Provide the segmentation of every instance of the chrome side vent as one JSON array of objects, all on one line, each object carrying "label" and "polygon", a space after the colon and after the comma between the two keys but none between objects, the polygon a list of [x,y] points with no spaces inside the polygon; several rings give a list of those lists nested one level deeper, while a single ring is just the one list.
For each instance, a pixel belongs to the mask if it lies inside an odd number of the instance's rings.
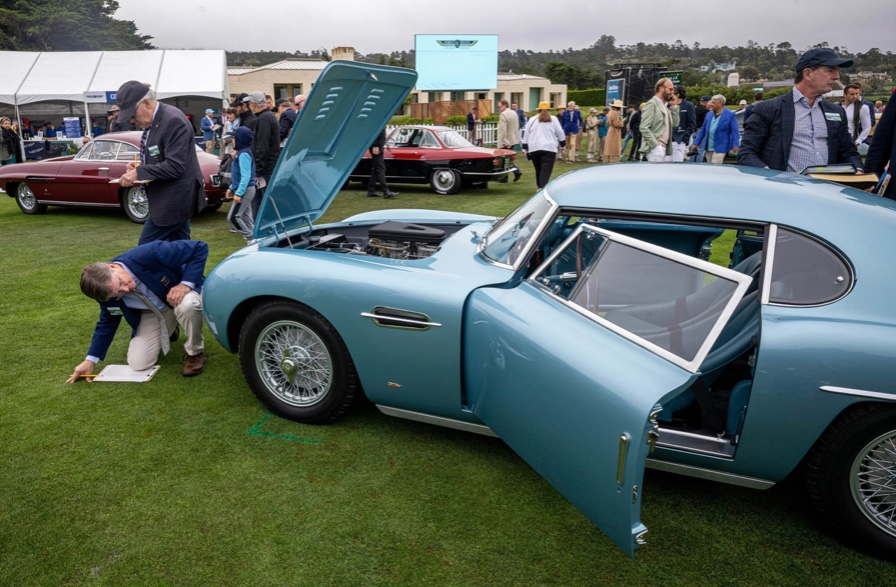
[{"label": "chrome side vent", "polygon": [[370,312],[365,312],[361,313],[362,317],[369,318],[377,325],[383,327],[425,331],[433,327],[438,327],[443,326],[439,323],[435,323],[427,315],[415,312],[400,309],[383,307],[376,307]]}]

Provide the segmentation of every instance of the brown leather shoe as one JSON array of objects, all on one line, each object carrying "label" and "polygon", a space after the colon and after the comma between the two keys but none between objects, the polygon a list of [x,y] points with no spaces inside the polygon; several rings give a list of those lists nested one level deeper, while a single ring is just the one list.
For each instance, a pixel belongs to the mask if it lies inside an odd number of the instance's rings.
[{"label": "brown leather shoe", "polygon": [[196,355],[187,355],[185,359],[183,371],[183,376],[188,377],[198,375],[204,371],[205,363],[206,359],[205,354],[202,352]]}]

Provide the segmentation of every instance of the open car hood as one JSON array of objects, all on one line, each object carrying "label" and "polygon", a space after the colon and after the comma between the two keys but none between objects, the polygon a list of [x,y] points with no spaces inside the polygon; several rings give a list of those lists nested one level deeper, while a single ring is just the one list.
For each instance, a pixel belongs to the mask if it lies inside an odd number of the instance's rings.
[{"label": "open car hood", "polygon": [[310,224],[324,213],[362,156],[402,103],[416,82],[417,74],[414,70],[334,60],[325,68],[313,88],[282,151],[261,203],[254,231],[255,239],[289,231]]}]

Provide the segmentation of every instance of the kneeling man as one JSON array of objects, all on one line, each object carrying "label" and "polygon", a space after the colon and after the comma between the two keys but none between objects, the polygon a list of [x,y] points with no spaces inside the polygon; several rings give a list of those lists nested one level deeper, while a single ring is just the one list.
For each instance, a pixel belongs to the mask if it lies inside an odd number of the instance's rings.
[{"label": "kneeling man", "polygon": [[201,374],[205,365],[202,304],[200,294],[209,247],[204,241],[172,241],[155,241],[139,246],[116,257],[109,262],[99,262],[83,267],[80,284],[81,292],[100,303],[100,313],[86,359],[76,367],[68,382],[74,382],[82,375],[92,373],[96,364],[104,358],[123,317],[133,330],[128,352],[128,365],[135,371],[148,369],[156,363],[160,350],[167,355],[171,342],[178,339],[178,325],[184,329],[186,355],[183,372],[184,377]]}]

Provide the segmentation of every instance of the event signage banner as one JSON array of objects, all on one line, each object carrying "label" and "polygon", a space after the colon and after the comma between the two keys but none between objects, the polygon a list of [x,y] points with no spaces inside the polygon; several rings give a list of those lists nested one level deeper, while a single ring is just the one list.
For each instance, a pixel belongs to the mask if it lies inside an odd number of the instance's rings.
[{"label": "event signage banner", "polygon": [[83,92],[84,100],[85,103],[113,103],[117,101],[117,90],[115,91],[87,91]]},{"label": "event signage banner", "polygon": [[81,138],[81,129],[80,125],[79,118],[75,117],[63,117],[66,138]]},{"label": "event signage banner", "polygon": [[625,80],[621,79],[615,80],[607,80],[606,87],[606,101],[608,104],[615,100],[622,100]]}]

